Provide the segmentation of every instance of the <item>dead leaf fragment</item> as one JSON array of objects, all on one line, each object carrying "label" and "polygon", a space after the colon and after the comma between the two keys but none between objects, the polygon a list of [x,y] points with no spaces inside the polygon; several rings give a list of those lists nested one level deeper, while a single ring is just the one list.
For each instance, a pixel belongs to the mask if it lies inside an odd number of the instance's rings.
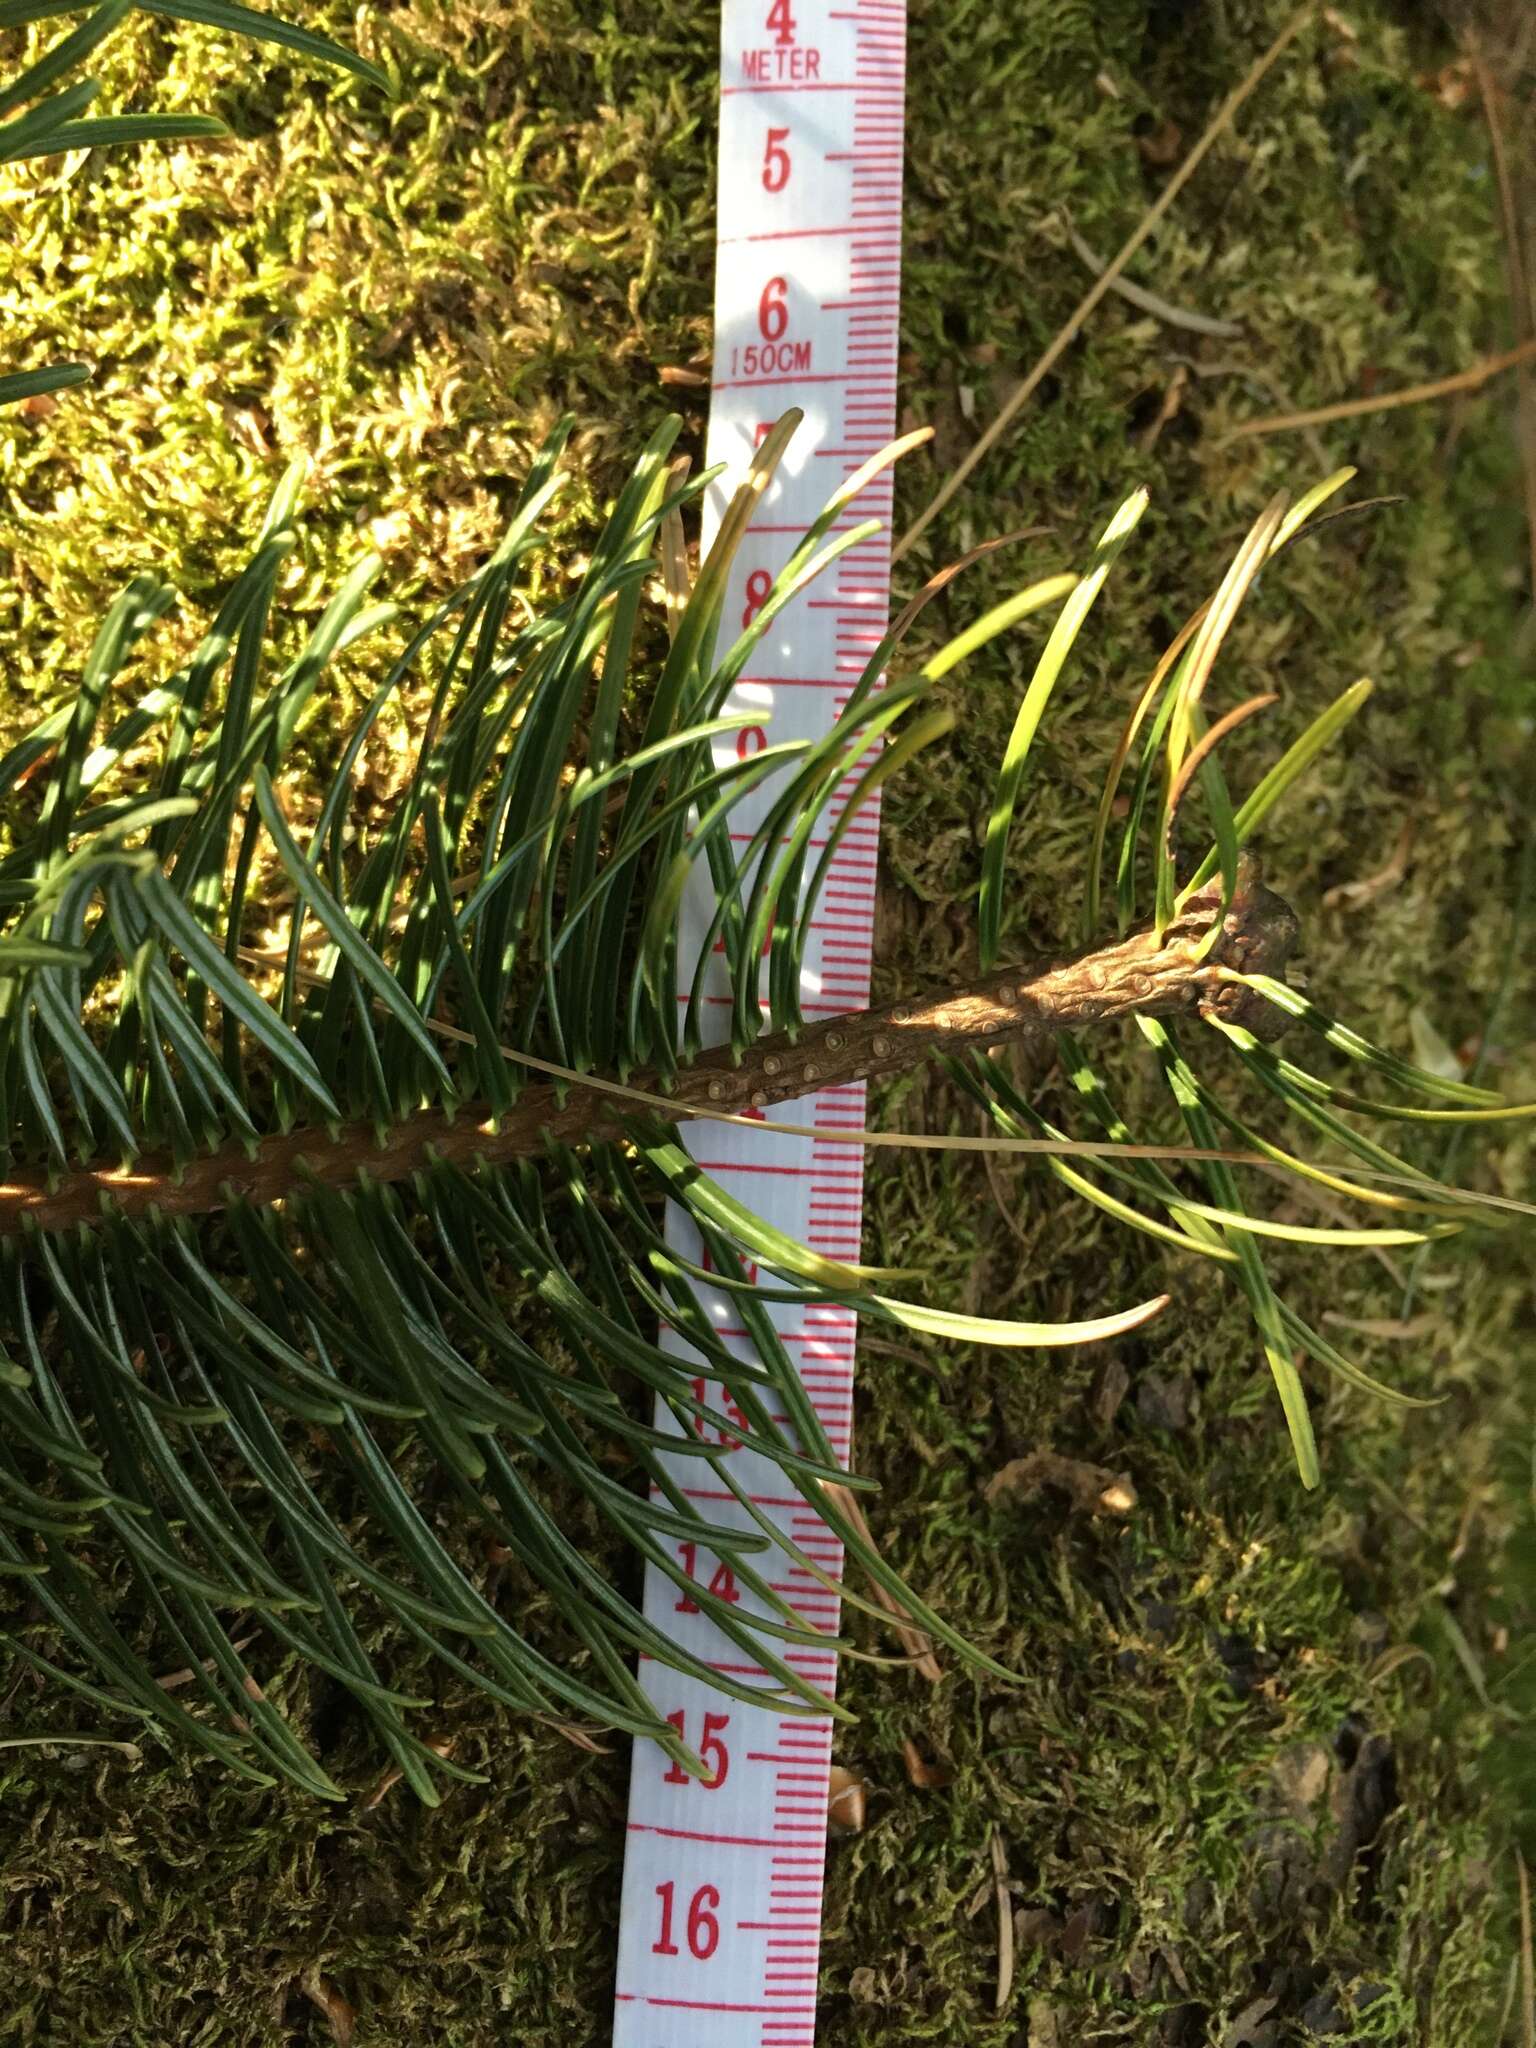
[{"label": "dead leaf fragment", "polygon": [[903,1755],[909,1780],[917,1789],[943,1789],[953,1782],[954,1773],[949,1767],[939,1764],[930,1764],[923,1757],[910,1737],[903,1740]]},{"label": "dead leaf fragment", "polygon": [[859,1776],[844,1767],[834,1765],[830,1771],[828,1814],[829,1825],[846,1833],[858,1832],[865,1826],[867,1807],[867,1785]]},{"label": "dead leaf fragment", "polygon": [[[944,1674],[933,1653],[931,1642],[925,1633],[909,1624],[904,1609],[877,1581],[870,1589],[875,1598],[897,1621],[897,1635],[918,1673],[931,1683],[938,1684]],[[857,1528],[862,1537],[874,1548],[874,1540],[869,1525],[857,1497],[846,1488],[834,1484],[827,1487],[838,1508]]]},{"label": "dead leaf fragment", "polygon": [[1092,1395],[1094,1415],[1102,1427],[1108,1428],[1112,1424],[1130,1386],[1129,1372],[1121,1359],[1112,1356],[1101,1369]]},{"label": "dead leaf fragment", "polygon": [[1330,1753],[1321,1743],[1299,1742],[1282,1752],[1271,1765],[1271,1774],[1277,1790],[1284,1801],[1301,1816],[1306,1816],[1322,1796],[1327,1787],[1331,1770]]},{"label": "dead leaf fragment", "polygon": [[[198,1674],[193,1667],[185,1667],[156,1678],[156,1684],[165,1691],[172,1691],[191,1683]],[[252,1632],[232,1640],[231,1647],[238,1655],[256,1639],[256,1633]],[[201,1669],[210,1676],[216,1668],[214,1658],[202,1660]]]},{"label": "dead leaf fragment", "polygon": [[230,404],[222,408],[227,426],[261,459],[269,459],[273,452],[268,436],[272,424],[270,418],[258,404],[242,410]]},{"label": "dead leaf fragment", "polygon": [[349,2001],[327,1980],[321,1977],[317,1971],[310,1971],[301,1978],[299,1988],[325,2017],[338,2048],[350,2048],[354,2037],[356,2014]]},{"label": "dead leaf fragment", "polygon": [[994,2009],[1000,2013],[1005,2009],[1013,1983],[1014,1963],[1013,1919],[1009,1895],[1006,1856],[1000,1832],[994,1828],[990,1843],[994,1889],[998,1913],[998,1976]]},{"label": "dead leaf fragment", "polygon": [[1189,380],[1189,372],[1185,365],[1179,364],[1163,394],[1159,410],[1140,438],[1139,446],[1142,453],[1148,453],[1155,447],[1165,429],[1178,415],[1182,408],[1184,393]]},{"label": "dead leaf fragment", "polygon": [[1479,95],[1474,65],[1470,58],[1463,57],[1450,61],[1438,70],[1420,74],[1415,82],[1448,112],[1459,112],[1471,105]]},{"label": "dead leaf fragment", "polygon": [[1036,1997],[1029,2002],[1027,2048],[1066,2048],[1060,2029],[1060,2012],[1045,1997]]},{"label": "dead leaf fragment", "polygon": [[1180,125],[1169,118],[1165,118],[1148,132],[1137,137],[1136,147],[1144,162],[1154,167],[1165,168],[1177,162],[1183,153],[1183,133]]},{"label": "dead leaf fragment", "polygon": [[1189,1980],[1183,1966],[1181,1957],[1176,1948],[1164,1945],[1159,1952],[1175,1983],[1187,1999],[1192,1995]]},{"label": "dead leaf fragment", "polygon": [[1063,1930],[1063,1922],[1052,1912],[1044,1907],[1018,1908],[1014,1915],[1014,1936],[1016,1952],[1027,1949],[1038,1949],[1048,1953],[1054,1952]]},{"label": "dead leaf fragment", "polygon": [[1254,2028],[1271,2012],[1278,2002],[1274,1995],[1264,1995],[1253,2000],[1235,2017],[1221,2038],[1222,2048],[1239,2048]]},{"label": "dead leaf fragment", "polygon": [[1008,1462],[988,1481],[984,1496],[990,1503],[1004,1493],[1027,1498],[1048,1484],[1067,1493],[1074,1509],[1125,1516],[1137,1505],[1137,1496],[1129,1475],[1046,1451],[1039,1451]]},{"label": "dead leaf fragment", "polygon": [[1080,1959],[1091,1938],[1102,1930],[1100,1913],[1093,1902],[1079,1907],[1068,1915],[1063,1927],[1059,1947],[1063,1959],[1074,1964]]},{"label": "dead leaf fragment", "polygon": [[[392,1768],[382,1778],[366,1798],[362,1801],[360,1811],[370,1811],[377,1808],[393,1787],[402,1780],[403,1772],[398,1768]],[[451,1753],[453,1744],[451,1739],[440,1739],[428,1742],[427,1747],[440,1757],[447,1757]]]},{"label": "dead leaf fragment", "polygon": [[1410,819],[1404,826],[1393,851],[1386,863],[1375,873],[1358,880],[1337,885],[1325,891],[1322,900],[1324,908],[1356,909],[1368,905],[1378,896],[1395,887],[1404,879],[1415,836],[1414,822]]}]

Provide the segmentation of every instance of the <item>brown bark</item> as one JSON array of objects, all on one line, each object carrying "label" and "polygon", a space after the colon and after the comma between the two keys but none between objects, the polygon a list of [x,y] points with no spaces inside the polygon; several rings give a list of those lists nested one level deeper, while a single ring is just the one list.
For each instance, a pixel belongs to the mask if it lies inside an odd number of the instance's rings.
[{"label": "brown bark", "polygon": [[[900,1072],[937,1053],[953,1053],[1133,1015],[1175,1016],[1216,1009],[1268,1037],[1284,1025],[1279,1012],[1221,977],[1225,966],[1281,975],[1296,933],[1295,916],[1283,901],[1262,886],[1250,862],[1216,941],[1202,961],[1199,950],[1219,905],[1219,887],[1200,893],[1159,941],[1150,930],[1067,960],[993,974],[966,988],[913,998],[758,1040],[737,1065],[728,1046],[707,1050],[671,1078],[635,1075],[630,1086],[667,1098],[666,1113],[679,1122],[708,1112],[748,1112],[825,1088]],[[179,1180],[167,1158],[144,1156],[125,1167],[92,1166],[60,1177],[18,1172],[0,1186],[0,1237],[31,1227],[54,1231],[99,1220],[106,1211],[129,1217],[209,1213],[242,1199],[263,1205],[320,1186],[402,1181],[432,1163],[501,1163],[537,1154],[549,1140],[571,1145],[621,1138],[643,1108],[594,1084],[527,1087],[498,1125],[484,1103],[462,1105],[452,1117],[433,1107],[407,1117],[380,1141],[371,1123],[350,1125],[334,1135],[316,1126],[265,1139],[252,1154],[234,1145],[185,1165]]]}]

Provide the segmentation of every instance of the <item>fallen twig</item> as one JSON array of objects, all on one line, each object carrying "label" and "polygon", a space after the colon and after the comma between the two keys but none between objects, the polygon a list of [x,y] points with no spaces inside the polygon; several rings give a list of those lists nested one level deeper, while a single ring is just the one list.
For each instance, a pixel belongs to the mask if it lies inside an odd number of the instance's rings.
[{"label": "fallen twig", "polygon": [[1388,393],[1241,423],[1222,438],[1221,447],[1240,439],[1300,429],[1335,421],[1403,407],[1478,389],[1500,374],[1536,360],[1536,337],[1449,376]]},{"label": "fallen twig", "polygon": [[[644,1072],[629,1082],[582,1074],[509,1046],[505,1057],[573,1086],[530,1088],[498,1119],[487,1102],[417,1111],[381,1138],[372,1121],[282,1131],[247,1148],[238,1141],[189,1161],[157,1156],[123,1165],[105,1160],[58,1178],[48,1168],[13,1172],[0,1187],[0,1236],[100,1222],[105,1208],[120,1215],[209,1213],[242,1199],[264,1205],[318,1185],[349,1186],[366,1176],[382,1184],[406,1179],[434,1162],[493,1164],[541,1153],[550,1140],[579,1144],[626,1139],[635,1110],[767,1126],[757,1111],[808,1092],[905,1070],[935,1053],[1047,1036],[1062,1028],[1128,1015],[1191,1015],[1229,1000],[1221,977],[1229,965],[1282,972],[1297,931],[1293,912],[1258,883],[1256,867],[1250,888],[1241,888],[1224,916],[1209,890],[1160,936],[1152,929],[1029,973],[1016,966],[974,984],[764,1036],[737,1059],[729,1045],[707,1049],[672,1076]],[[473,1035],[433,1019],[429,1028],[453,1041],[473,1043]],[[1221,916],[1218,948],[1201,958],[1200,944]],[[1034,1150],[1052,1141],[987,1141]]]}]

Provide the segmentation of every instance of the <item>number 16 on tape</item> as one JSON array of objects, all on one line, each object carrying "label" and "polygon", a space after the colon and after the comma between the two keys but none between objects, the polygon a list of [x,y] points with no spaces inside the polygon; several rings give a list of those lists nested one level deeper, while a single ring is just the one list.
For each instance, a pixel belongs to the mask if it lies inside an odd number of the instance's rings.
[{"label": "number 16 on tape", "polygon": [[[740,551],[724,601],[725,643],[751,622],[793,547],[830,495],[893,437],[898,323],[905,10],[902,0],[723,0],[714,375],[707,460],[729,471],[706,510],[706,545],[725,499],[773,420],[795,405],[805,416]],[[635,1744],[619,1948],[614,2048],[812,2048],[814,2030],[831,1729],[828,1719],[786,1712],[781,1699],[751,1703],[646,1659],[639,1676],[663,1717],[705,1767],[694,1777],[652,1742]],[[820,738],[832,725],[885,629],[890,574],[884,532],[847,551],[834,573],[787,606],[757,649],[729,704],[754,722],[720,745],[745,753],[777,741]],[[859,1257],[861,1178],[849,1148],[738,1128],[709,1127],[691,1137],[695,1158],[735,1196],[785,1232],[832,1258]],[[672,1332],[665,1346],[691,1362],[694,1396],[724,1420],[702,1428],[761,1515],[780,1527],[814,1568],[781,1551],[753,1561],[809,1624],[836,1632],[841,1547],[779,1469],[730,1437],[731,1410],[718,1383]],[[867,1003],[878,825],[866,812],[848,830],[811,919],[801,1003],[807,1017],[859,1009]],[[678,1541],[673,1556],[682,1581],[647,1567],[644,1611],[672,1639],[739,1686],[767,1680],[700,1607],[705,1593],[747,1616],[754,1604],[725,1557],[698,1541]],[[850,1442],[855,1317],[847,1308],[765,1303],[840,1456]],[[742,1531],[757,1526],[706,1462],[677,1458],[672,1476],[712,1524]],[[788,1122],[861,1124],[862,1091],[850,1088],[784,1106]],[[830,1694],[836,1658],[807,1642],[778,1647],[802,1678]],[[714,905],[688,900],[679,923],[684,986]],[[729,1299],[703,1292],[720,1344],[752,1356]],[[874,482],[838,524],[889,516],[889,473]],[[706,1263],[690,1225],[672,1215],[668,1238],[697,1265]],[[734,821],[749,834],[773,797],[765,785]],[[670,1411],[658,1410],[657,1427],[677,1431]]]}]

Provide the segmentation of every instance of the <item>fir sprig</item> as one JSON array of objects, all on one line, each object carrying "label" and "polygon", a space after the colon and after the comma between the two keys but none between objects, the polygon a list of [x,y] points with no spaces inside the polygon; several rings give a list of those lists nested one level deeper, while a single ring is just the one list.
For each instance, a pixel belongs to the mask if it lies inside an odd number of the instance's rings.
[{"label": "fir sprig", "polygon": [[[828,536],[883,457],[828,504],[741,635],[721,640],[729,567],[796,422],[792,414],[767,438],[678,612],[658,671],[636,651],[659,541],[702,490],[668,468],[677,422],[652,438],[575,582],[530,581],[559,479],[563,429],[539,453],[495,555],[408,639],[345,744],[316,810],[299,809],[285,767],[335,658],[390,622],[365,557],[289,665],[269,666],[269,609],[297,528],[297,474],[281,485],[245,569],[189,662],[110,708],[173,595],[152,573],[135,577],[104,621],[75,697],[0,760],[0,796],[16,822],[0,868],[0,1126],[6,1135],[0,1270],[0,1570],[24,1579],[35,1617],[10,1631],[14,1651],[107,1711],[148,1720],[244,1772],[337,1796],[236,1645],[250,1627],[346,1686],[423,1798],[452,1774],[373,1648],[380,1611],[458,1683],[538,1716],[597,1720],[680,1747],[633,1674],[636,1652],[791,1711],[827,1708],[784,1652],[827,1639],[773,1590],[799,1546],[751,1509],[732,1459],[744,1445],[837,1532],[876,1593],[965,1658],[999,1668],[885,1564],[839,1488],[864,1484],[843,1472],[762,1304],[836,1302],[956,1342],[1086,1342],[1158,1311],[1164,1298],[1059,1327],[976,1318],[903,1298],[888,1276],[826,1260],[750,1213],[685,1152],[675,1120],[801,1093],[844,1053],[883,1073],[940,1052],[1008,1144],[1055,1145],[1046,1163],[1076,1193],[1175,1252],[1222,1266],[1246,1295],[1307,1484],[1318,1476],[1299,1358],[1388,1396],[1275,1294],[1261,1248],[1272,1237],[1349,1247],[1418,1241],[1466,1212],[1350,1121],[1406,1106],[1340,1093],[1265,1043],[1292,1016],[1365,1073],[1465,1114],[1520,1113],[1381,1052],[1283,982],[1294,921],[1245,864],[1257,824],[1344,719],[1328,713],[1242,804],[1228,797],[1214,746],[1196,764],[1217,844],[1181,890],[1169,794],[1206,734],[1199,699],[1253,568],[1301,529],[1271,506],[1214,601],[1157,669],[1114,773],[1148,725],[1116,865],[1123,925],[1071,961],[808,1028],[799,1008],[800,960],[821,871],[810,849],[878,786],[857,764],[883,733],[890,763],[943,740],[933,682],[1032,612],[1057,612],[997,780],[986,841],[986,903],[998,902],[1031,742],[1137,504],[1122,509],[1081,573],[1044,578],[910,673],[893,626],[828,738],[736,759],[729,692],[774,618],[847,544]],[[730,1677],[700,1663],[594,1568],[558,1511],[576,1497],[676,1582],[764,1678]],[[1126,1128],[1081,1043],[1115,1016],[1136,1020],[1185,1126],[1193,1176]],[[1180,1028],[1206,1029],[1344,1161],[1302,1160],[1246,1124],[1186,1059]],[[1328,1231],[1247,1212],[1234,1149],[1392,1211],[1392,1222]],[[1099,1138],[1078,1156],[1007,1079],[989,1046],[1017,1031],[1051,1034]],[[675,907],[692,877],[708,876],[732,999],[724,1051],[699,1051],[700,976],[678,953]],[[392,698],[427,690],[419,751],[376,829],[359,799],[369,732]],[[126,1564],[162,1655],[195,1674],[187,1700],[168,1695],[101,1584],[107,1558]],[[485,1594],[472,1552],[484,1540],[501,1545],[547,1620],[526,1626]],[[687,1545],[728,1560],[747,1603],[698,1587],[682,1565]],[[661,1229],[668,1199],[692,1216],[707,1258],[682,1258]],[[725,1345],[705,1313],[707,1288],[731,1294],[749,1341]],[[722,1527],[693,1495],[740,1501],[750,1526]],[[761,830],[732,838],[746,796],[771,797]],[[1157,920],[1138,930],[1133,902],[1150,876]],[[670,1460],[682,1455],[708,1480],[685,1491]],[[683,1359],[657,1341],[667,1325],[694,1347]],[[1106,802],[1089,853],[1108,847]]]}]

